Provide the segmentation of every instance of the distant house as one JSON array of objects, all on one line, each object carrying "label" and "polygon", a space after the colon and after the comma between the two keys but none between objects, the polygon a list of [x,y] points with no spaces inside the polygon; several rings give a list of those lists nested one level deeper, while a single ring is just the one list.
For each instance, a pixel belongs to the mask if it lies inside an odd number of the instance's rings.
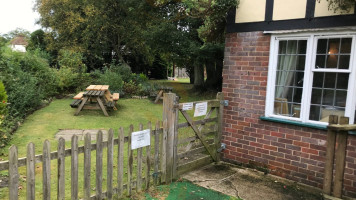
[{"label": "distant house", "polygon": [[[350,124],[356,123],[356,13],[353,6],[349,11],[340,12],[328,9],[328,1],[324,0],[240,0],[238,8],[229,13],[227,29],[223,75],[223,93],[229,104],[224,110],[224,126],[222,142],[226,144],[224,152],[224,159],[231,162],[251,164],[268,168],[272,174],[283,177],[312,186],[322,188],[326,155],[326,144],[328,119],[330,114],[349,117]],[[343,185],[343,194],[356,199],[356,135],[350,132],[348,139],[346,166]]]},{"label": "distant house", "polygon": [[13,51],[22,52],[26,52],[26,47],[28,44],[28,43],[25,37],[23,36],[16,36],[12,41],[11,39],[10,46]]}]

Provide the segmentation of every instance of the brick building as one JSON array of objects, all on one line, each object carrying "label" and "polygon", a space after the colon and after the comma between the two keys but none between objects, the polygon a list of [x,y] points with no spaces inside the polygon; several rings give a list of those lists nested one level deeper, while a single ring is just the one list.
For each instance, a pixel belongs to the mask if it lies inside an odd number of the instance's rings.
[{"label": "brick building", "polygon": [[[225,59],[223,73],[223,90],[225,97],[229,102],[229,106],[225,108],[224,121],[223,142],[228,144],[223,156],[226,161],[238,163],[247,163],[268,168],[272,174],[322,189],[326,150],[326,128],[329,115],[348,116],[352,125],[356,120],[355,112],[356,102],[356,17],[353,6],[348,10],[344,11],[328,9],[328,0],[240,0],[238,8],[229,14],[225,50]],[[349,132],[343,191],[344,195],[356,198],[356,134]]]}]

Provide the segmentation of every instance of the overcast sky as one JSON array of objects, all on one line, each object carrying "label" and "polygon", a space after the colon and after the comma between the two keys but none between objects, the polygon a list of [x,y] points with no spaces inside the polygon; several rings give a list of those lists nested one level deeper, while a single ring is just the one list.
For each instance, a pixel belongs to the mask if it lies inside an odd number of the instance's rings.
[{"label": "overcast sky", "polygon": [[39,19],[39,14],[33,11],[33,8],[35,0],[0,0],[0,34],[4,34],[16,29],[17,28],[22,28],[28,31],[32,32],[40,28],[40,26],[35,24],[36,19]]}]

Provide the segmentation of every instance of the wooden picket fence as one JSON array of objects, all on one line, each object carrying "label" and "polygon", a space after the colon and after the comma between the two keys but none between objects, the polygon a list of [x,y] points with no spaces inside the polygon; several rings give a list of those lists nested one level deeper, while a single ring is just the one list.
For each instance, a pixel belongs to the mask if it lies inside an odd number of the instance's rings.
[{"label": "wooden picket fence", "polygon": [[[74,135],[71,140],[71,149],[65,149],[65,141],[62,137],[58,141],[58,150],[54,152],[50,152],[50,143],[47,139],[43,145],[43,153],[40,155],[35,155],[35,147],[33,143],[29,143],[27,147],[27,157],[23,158],[18,158],[17,146],[12,145],[9,150],[9,161],[0,162],[0,171],[9,170],[9,199],[14,200],[18,199],[19,177],[18,167],[26,166],[26,199],[35,199],[35,164],[42,163],[42,187],[43,199],[51,199],[51,160],[57,160],[57,168],[58,172],[57,183],[57,199],[65,199],[65,157],[71,157],[71,194],[70,199],[78,199],[78,154],[84,154],[84,184],[83,199],[112,199],[114,194],[121,198],[126,189],[128,196],[132,195],[132,190],[141,191],[143,187],[146,189],[150,188],[151,176],[153,176],[153,180],[156,185],[160,183],[159,177],[159,165],[160,137],[162,130],[158,121],[155,130],[151,130],[151,122],[148,125],[153,143],[149,146],[137,149],[137,164],[136,179],[134,180],[133,168],[134,152],[131,148],[131,135],[134,129],[133,125],[130,126],[128,136],[125,136],[123,127],[119,129],[118,138],[114,138],[112,128],[108,132],[108,140],[103,142],[103,133],[99,131],[96,137],[96,143],[91,143],[91,137],[89,133],[84,136],[84,146],[78,147],[78,137]],[[103,177],[103,152],[105,147],[107,151],[107,178],[106,185],[107,191],[102,191]],[[128,152],[127,180],[124,184],[124,146],[127,142]],[[117,187],[113,189],[113,174],[114,156],[117,156]],[[95,167],[95,194],[91,194],[91,167]],[[91,151],[96,151],[96,162],[95,166],[91,166]],[[117,155],[114,155],[114,147],[118,148]],[[153,148],[153,155],[151,155],[151,145]],[[141,123],[140,130],[144,129]],[[146,155],[143,155],[144,148]],[[153,164],[153,169],[150,168]],[[144,178],[143,174],[147,175]]]},{"label": "wooden picket fence", "polygon": [[[23,158],[18,158],[17,146],[12,145],[9,150],[9,160],[0,162],[0,171],[9,170],[9,200],[17,200],[19,192],[19,167],[26,166],[26,199],[35,199],[36,194],[35,187],[35,165],[42,162],[42,191],[43,199],[51,199],[51,172],[51,160],[57,160],[57,199],[66,199],[65,192],[65,157],[71,157],[70,181],[71,185],[71,199],[78,199],[79,188],[83,188],[83,194],[80,198],[89,199],[110,199],[114,197],[122,197],[125,193],[130,196],[135,191],[139,192],[150,187],[151,181],[155,185],[166,183],[170,183],[180,175],[193,169],[219,160],[219,154],[217,150],[220,146],[222,125],[223,103],[222,93],[217,94],[217,100],[206,100],[210,110],[203,119],[194,121],[183,109],[175,93],[165,93],[163,105],[163,122],[157,122],[154,131],[149,122],[147,126],[150,131],[151,145],[132,151],[131,138],[134,128],[132,124],[126,135],[123,128],[119,128],[118,137],[114,139],[114,132],[110,128],[107,141],[103,141],[103,134],[100,130],[96,136],[96,143],[92,143],[90,134],[84,135],[84,146],[78,146],[78,136],[73,136],[71,140],[71,149],[65,149],[65,142],[64,138],[59,138],[57,151],[50,153],[50,143],[47,139],[43,145],[43,153],[35,156],[35,147],[33,143],[29,143],[27,147],[27,156]],[[79,187],[78,182],[79,174],[79,154],[84,154],[84,178],[84,186]],[[103,154],[105,147],[107,152],[106,183],[107,190],[103,192]],[[196,142],[201,144],[182,152],[177,149],[181,144]],[[117,178],[117,187],[113,187],[114,156],[117,158]],[[95,167],[95,194],[91,193],[91,168]],[[194,136],[189,136],[181,133],[177,130],[191,126]],[[208,132],[203,132],[203,126],[209,123],[215,123],[215,129]],[[185,162],[185,156],[199,153],[197,158]],[[91,167],[92,150],[96,153],[96,165]],[[124,177],[124,159],[127,155],[127,175]],[[182,113],[187,122],[179,123],[179,112]],[[136,173],[133,171],[135,158],[137,162]],[[217,117],[210,117],[215,109]],[[143,125],[139,124],[139,130],[143,130]],[[124,145],[128,145],[125,156]],[[117,148],[117,155],[114,155],[114,148]],[[209,134],[213,139],[207,137]],[[194,105],[200,102],[193,102]]]}]

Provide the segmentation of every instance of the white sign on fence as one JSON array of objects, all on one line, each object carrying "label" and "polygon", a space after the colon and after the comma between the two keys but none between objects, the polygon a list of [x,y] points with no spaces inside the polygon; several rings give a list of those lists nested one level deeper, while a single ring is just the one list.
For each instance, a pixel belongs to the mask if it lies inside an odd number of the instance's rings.
[{"label": "white sign on fence", "polygon": [[206,115],[207,111],[207,102],[201,102],[203,103],[198,103],[195,105],[195,109],[194,116],[195,117]]},{"label": "white sign on fence", "polygon": [[182,110],[186,111],[184,110],[192,110],[193,108],[193,103],[192,102],[190,103],[184,103],[182,109]]},{"label": "white sign on fence", "polygon": [[150,129],[148,129],[141,131],[133,132],[131,136],[131,148],[132,150],[135,149],[147,146],[151,145],[150,144]]}]

